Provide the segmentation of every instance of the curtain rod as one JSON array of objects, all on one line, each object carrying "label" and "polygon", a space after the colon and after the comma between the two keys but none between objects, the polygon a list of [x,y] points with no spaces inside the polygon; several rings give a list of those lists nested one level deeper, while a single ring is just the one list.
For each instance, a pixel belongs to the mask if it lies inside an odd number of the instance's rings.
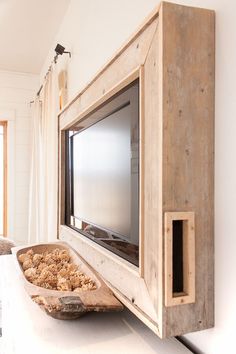
[{"label": "curtain rod", "polygon": [[[65,51],[65,47],[59,44],[58,43],[55,49],[56,54],[53,59],[53,60],[50,65],[44,77],[44,81],[45,80],[48,74],[51,70],[53,63],[57,64],[58,57],[59,55],[68,54],[71,59],[71,52],[67,51]],[[44,85],[45,84],[42,84],[39,89],[36,95],[38,97],[39,97]],[[34,100],[30,102],[30,104],[34,103]]]}]

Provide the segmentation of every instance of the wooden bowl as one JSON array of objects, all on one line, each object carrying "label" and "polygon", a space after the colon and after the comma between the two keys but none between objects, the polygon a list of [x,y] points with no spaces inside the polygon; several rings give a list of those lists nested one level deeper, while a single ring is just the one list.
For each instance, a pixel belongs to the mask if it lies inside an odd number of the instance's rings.
[{"label": "wooden bowl", "polygon": [[[119,311],[123,310],[123,306],[113,294],[101,278],[96,271],[95,271],[86,263],[84,259],[77,254],[69,245],[63,242],[56,243],[52,243],[42,244],[21,248],[14,252],[16,256],[17,262],[22,273],[24,282],[25,289],[32,299],[49,315],[57,319],[73,319],[78,318],[88,312],[94,311],[98,312]],[[41,253],[54,250],[55,248],[67,250],[69,252],[71,259],[74,264],[78,265],[81,271],[88,276],[96,283],[96,290],[85,290],[80,292],[52,290],[37,286],[29,282],[26,278],[21,264],[18,259],[19,256],[31,249],[36,253]]]}]

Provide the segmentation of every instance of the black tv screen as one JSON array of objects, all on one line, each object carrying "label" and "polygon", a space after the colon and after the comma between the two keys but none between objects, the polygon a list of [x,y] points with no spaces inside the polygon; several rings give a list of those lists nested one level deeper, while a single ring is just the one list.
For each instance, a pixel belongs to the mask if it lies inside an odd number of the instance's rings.
[{"label": "black tv screen", "polygon": [[86,121],[84,127],[80,125],[76,130],[68,132],[68,160],[70,201],[68,218],[68,224],[107,248],[133,263],[138,265],[139,231],[139,86],[137,81],[132,85],[90,115]]}]

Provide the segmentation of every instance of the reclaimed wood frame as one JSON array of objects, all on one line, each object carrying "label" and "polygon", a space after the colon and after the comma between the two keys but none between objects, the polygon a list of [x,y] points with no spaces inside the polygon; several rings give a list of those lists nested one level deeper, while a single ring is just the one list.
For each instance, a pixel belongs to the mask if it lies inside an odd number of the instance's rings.
[{"label": "reclaimed wood frame", "polygon": [[[74,99],[63,108],[59,115],[60,138],[59,177],[59,238],[73,246],[81,255],[104,279],[120,300],[161,338],[179,335],[189,332],[210,328],[214,325],[214,241],[214,68],[214,49],[215,18],[214,11],[162,2],[137,31]],[[137,78],[140,84],[140,264],[138,268],[65,225],[65,131],[78,122],[82,122],[89,114],[111,97]],[[190,213],[194,219],[193,230],[186,239],[191,261],[185,262],[187,278],[191,283],[188,293],[172,299],[168,295],[171,290],[171,282],[168,282],[168,260],[171,256],[166,245],[168,232],[165,222],[165,216],[169,213]]]}]

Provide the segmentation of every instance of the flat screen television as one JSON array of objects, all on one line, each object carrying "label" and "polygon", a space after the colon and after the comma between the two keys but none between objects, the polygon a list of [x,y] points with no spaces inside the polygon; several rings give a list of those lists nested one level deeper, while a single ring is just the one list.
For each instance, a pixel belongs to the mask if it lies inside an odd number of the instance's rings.
[{"label": "flat screen television", "polygon": [[86,117],[67,132],[67,181],[66,186],[67,190],[66,215],[67,224],[91,239],[138,266],[139,256],[139,82],[137,80]]}]

